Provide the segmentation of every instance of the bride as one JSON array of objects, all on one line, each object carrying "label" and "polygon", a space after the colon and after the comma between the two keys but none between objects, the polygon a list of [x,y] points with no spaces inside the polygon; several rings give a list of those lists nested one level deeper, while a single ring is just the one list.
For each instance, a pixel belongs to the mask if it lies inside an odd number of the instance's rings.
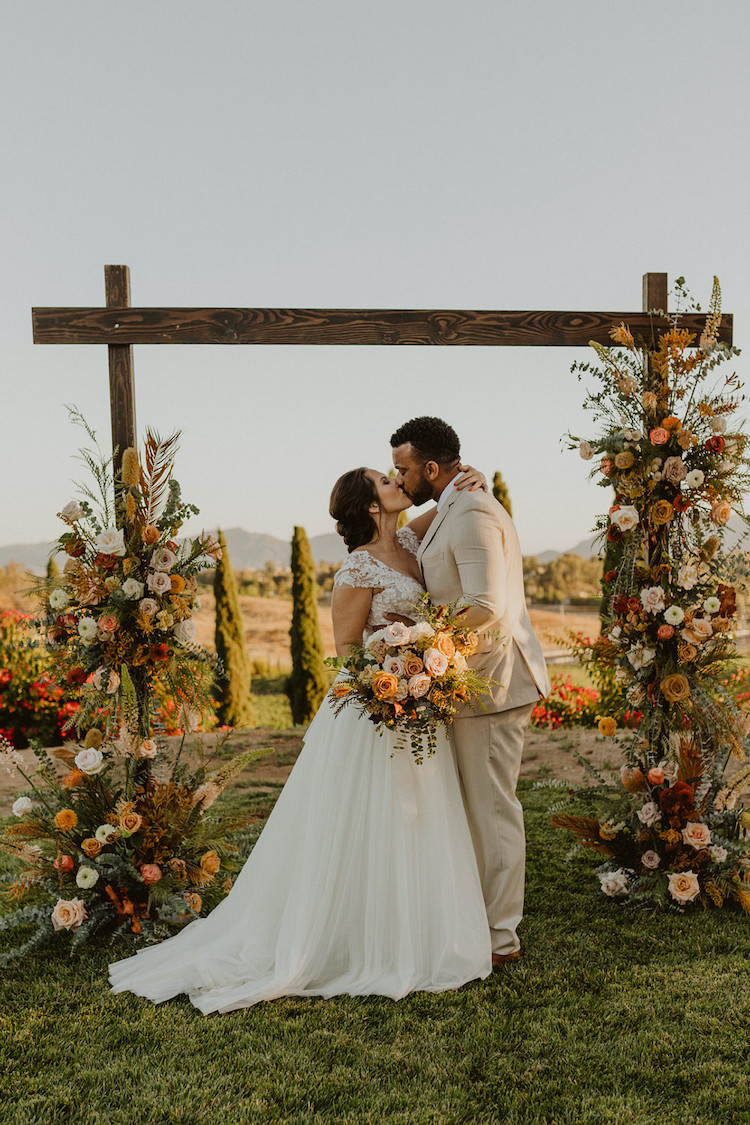
[{"label": "bride", "polygon": [[[491,973],[490,936],[476,862],[452,754],[443,730],[439,730],[436,755],[417,765],[408,749],[393,753],[393,735],[380,732],[353,707],[335,716],[327,697],[308,728],[300,755],[258,841],[229,894],[207,918],[195,920],[170,939],[109,966],[113,992],[130,991],[159,1003],[184,991],[201,1012],[226,1012],[285,995],[377,994],[397,999],[412,991],[452,989]],[[331,513],[350,553],[335,578],[332,613],[337,652],[344,656],[351,645],[389,622],[386,615],[412,618],[423,587],[415,552],[437,509],[433,509],[397,531],[398,515],[412,503],[392,478],[364,467],[342,475],[331,493]],[[456,487],[487,482],[469,469]]]}]

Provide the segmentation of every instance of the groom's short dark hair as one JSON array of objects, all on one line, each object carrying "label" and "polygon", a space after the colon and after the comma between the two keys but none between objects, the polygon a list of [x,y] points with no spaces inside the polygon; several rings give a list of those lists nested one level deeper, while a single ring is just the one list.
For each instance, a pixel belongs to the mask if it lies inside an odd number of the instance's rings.
[{"label": "groom's short dark hair", "polygon": [[442,465],[460,461],[460,441],[452,427],[438,417],[420,416],[407,422],[394,432],[390,439],[391,447],[394,448],[407,443],[411,444],[415,452],[424,462],[434,461]]}]

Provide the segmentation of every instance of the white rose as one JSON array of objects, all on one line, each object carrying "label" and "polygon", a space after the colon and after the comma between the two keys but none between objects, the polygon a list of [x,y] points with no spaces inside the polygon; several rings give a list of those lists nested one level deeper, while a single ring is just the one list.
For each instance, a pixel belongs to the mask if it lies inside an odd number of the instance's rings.
[{"label": "white rose", "polygon": [[645,611],[649,613],[655,614],[665,609],[665,594],[662,586],[655,586],[642,589],[640,597]]},{"label": "white rose", "polygon": [[614,644],[618,644],[622,643],[621,638],[622,631],[621,626],[614,626],[608,636],[609,641]]},{"label": "white rose", "polygon": [[435,630],[425,621],[415,623],[411,630],[411,640],[415,641],[423,639],[429,639],[434,636]]},{"label": "white rose", "polygon": [[87,866],[81,866],[76,875],[76,883],[79,888],[84,889],[88,889],[94,886],[99,881],[99,873],[95,870]]},{"label": "white rose", "polygon": [[97,535],[96,540],[96,545],[99,553],[121,556],[125,556],[124,530],[115,528],[107,528]]},{"label": "white rose", "polygon": [[713,614],[718,612],[721,606],[720,600],[717,597],[713,596],[706,599],[703,604],[703,607],[706,612]]},{"label": "white rose", "polygon": [[700,850],[707,847],[711,842],[711,831],[705,823],[698,821],[690,821],[682,831],[683,841],[696,850]]},{"label": "white rose", "polygon": [[12,812],[16,817],[20,818],[32,811],[33,807],[33,803],[29,797],[25,796],[21,796],[12,804]]},{"label": "white rose", "polygon": [[704,472],[698,469],[688,472],[685,478],[685,485],[689,488],[698,488],[703,485],[705,478]]},{"label": "white rose", "polygon": [[165,594],[171,590],[171,580],[169,574],[164,571],[150,571],[147,577],[146,584],[149,589],[158,595]]},{"label": "white rose", "polygon": [[720,434],[725,432],[727,428],[727,420],[720,416],[714,416],[709,420],[709,425],[714,434]]},{"label": "white rose", "polygon": [[400,621],[395,621],[385,628],[383,638],[387,646],[401,646],[409,643],[411,635],[411,629]]},{"label": "white rose", "polygon": [[632,530],[639,522],[639,516],[635,507],[631,506],[623,506],[611,514],[611,522],[615,524],[624,532]]},{"label": "white rose", "polygon": [[681,623],[684,619],[684,612],[678,605],[671,605],[665,610],[664,615],[665,621],[670,625],[675,626]]},{"label": "white rose", "polygon": [[401,677],[403,675],[404,667],[404,663],[403,658],[395,656],[387,656],[383,663],[383,668],[385,672]]},{"label": "white rose", "polygon": [[153,598],[145,598],[139,602],[138,608],[140,613],[146,616],[152,616],[158,611],[158,604]]},{"label": "white rose", "polygon": [[185,644],[194,640],[196,633],[196,627],[195,622],[191,619],[187,619],[177,623],[174,628],[173,635],[178,642]]},{"label": "white rose", "polygon": [[694,562],[682,564],[678,571],[677,583],[682,589],[690,590],[698,583],[698,569]]},{"label": "white rose", "polygon": [[49,601],[51,608],[57,610],[64,610],[69,604],[69,597],[65,590],[61,588],[57,588],[52,591]]},{"label": "white rose", "polygon": [[632,667],[637,671],[651,663],[655,656],[655,651],[649,649],[637,644],[627,653],[627,658]]},{"label": "white rose", "polygon": [[93,776],[102,772],[106,765],[102,750],[91,747],[79,751],[76,755],[74,760],[77,768],[88,775]]},{"label": "white rose", "polygon": [[456,651],[451,661],[451,664],[453,668],[460,672],[466,671],[467,663],[463,654]]},{"label": "white rose", "polygon": [[581,441],[579,448],[579,454],[582,459],[586,461],[590,460],[593,456],[594,451],[592,445],[587,441]]},{"label": "white rose", "polygon": [[123,594],[129,599],[138,599],[142,598],[145,591],[145,584],[133,578],[127,578],[122,585]]},{"label": "white rose", "polygon": [[169,571],[173,566],[177,560],[176,554],[167,548],[159,548],[153,553],[150,564],[155,570],[162,571]]},{"label": "white rose", "polygon": [[434,677],[440,677],[444,675],[448,666],[448,658],[436,648],[428,648],[423,655],[423,660],[425,671]]},{"label": "white rose", "polygon": [[660,819],[661,815],[659,808],[652,800],[645,803],[641,809],[637,813],[638,818],[646,827],[650,827]]},{"label": "white rose", "polygon": [[370,635],[366,642],[365,647],[370,648],[374,647],[379,641],[383,641],[385,636],[385,628],[381,628]]},{"label": "white rose", "polygon": [[86,642],[90,642],[96,639],[98,628],[97,623],[93,618],[83,617],[78,622],[78,632],[81,638]]},{"label": "white rose", "polygon": [[660,859],[659,854],[652,850],[645,851],[641,857],[644,867],[650,869],[655,869],[660,863]]},{"label": "white rose", "polygon": [[610,897],[617,897],[627,894],[628,877],[626,872],[621,868],[613,872],[602,873],[598,875],[601,888],[604,894]]},{"label": "white rose", "polygon": [[714,844],[709,847],[709,853],[714,861],[720,864],[725,862],[728,856],[728,851],[722,846]]},{"label": "white rose", "polygon": [[137,757],[151,759],[155,758],[157,753],[157,743],[152,739],[146,739],[142,744],[137,751]]},{"label": "white rose", "polygon": [[117,672],[107,669],[103,664],[94,673],[92,679],[92,683],[97,690],[106,692],[111,695],[116,693],[120,685],[120,677]]},{"label": "white rose", "polygon": [[407,698],[408,693],[408,681],[405,679],[400,679],[395,697],[395,701],[400,702]]},{"label": "white rose", "polygon": [[111,824],[105,823],[96,828],[95,835],[96,840],[103,844],[107,844],[113,841],[117,836],[117,828]]},{"label": "white rose", "polygon": [[50,917],[55,931],[65,929],[74,932],[78,929],[83,921],[88,917],[83,900],[76,898],[70,900],[58,899]]},{"label": "white rose", "polygon": [[669,891],[673,899],[683,906],[692,901],[700,894],[700,887],[698,876],[690,869],[689,871],[668,874]]},{"label": "white rose", "polygon": [[200,610],[202,603],[200,597],[196,596],[193,599],[193,608],[196,610]]},{"label": "white rose", "polygon": [[84,510],[78,502],[74,501],[70,501],[62,508],[61,515],[70,522],[74,522],[80,519],[84,516]]}]

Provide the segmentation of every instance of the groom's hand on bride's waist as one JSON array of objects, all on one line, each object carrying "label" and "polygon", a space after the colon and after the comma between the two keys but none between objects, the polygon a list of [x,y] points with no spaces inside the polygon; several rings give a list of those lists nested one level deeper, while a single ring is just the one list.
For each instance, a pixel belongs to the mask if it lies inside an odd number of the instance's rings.
[{"label": "groom's hand on bride's waist", "polygon": [[387,613],[383,615],[388,623],[396,622],[400,622],[407,626],[413,626],[416,622],[407,616],[393,613]]}]

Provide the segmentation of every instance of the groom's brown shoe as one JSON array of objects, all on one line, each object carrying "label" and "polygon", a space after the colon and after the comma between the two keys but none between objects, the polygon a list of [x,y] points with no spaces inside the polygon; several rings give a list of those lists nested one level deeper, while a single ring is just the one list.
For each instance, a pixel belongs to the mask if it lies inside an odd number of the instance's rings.
[{"label": "groom's brown shoe", "polygon": [[521,959],[521,951],[520,949],[507,954],[492,954],[492,966],[493,970],[507,963],[517,961]]}]

